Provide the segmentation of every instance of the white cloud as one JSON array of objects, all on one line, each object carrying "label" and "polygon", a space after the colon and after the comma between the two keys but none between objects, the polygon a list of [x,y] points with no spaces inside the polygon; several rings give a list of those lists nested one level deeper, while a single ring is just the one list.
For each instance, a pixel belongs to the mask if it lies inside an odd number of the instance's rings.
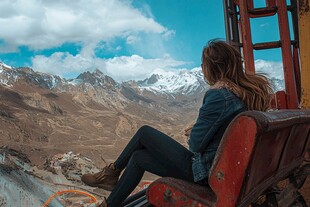
[{"label": "white cloud", "polygon": [[75,75],[82,72],[86,70],[91,70],[95,67],[96,67],[93,60],[84,56],[80,54],[74,56],[67,52],[63,53],[64,52],[57,52],[50,55],[52,56],[47,57],[42,55],[38,55],[33,58],[32,59],[32,67],[36,70],[41,72],[53,74],[62,76],[63,77],[73,75]]},{"label": "white cloud", "polygon": [[80,73],[86,70],[90,70],[91,71],[97,68],[101,70],[106,74],[112,77],[117,81],[138,80],[144,79],[149,77],[155,70],[161,69],[168,70],[172,70],[179,66],[186,64],[186,62],[174,60],[172,57],[166,56],[162,58],[150,59],[146,59],[142,57],[137,55],[116,57],[108,59],[103,59],[95,57],[84,56],[80,54],[74,56],[68,53],[57,52],[48,57],[40,55],[36,56],[32,58],[33,68],[38,71],[59,75],[63,77],[76,76]]},{"label": "white cloud", "polygon": [[163,58],[149,59],[144,59],[143,57],[136,55],[129,56],[115,57],[111,59],[106,60],[106,67],[105,69],[107,74],[120,81],[129,80],[139,80],[147,78],[156,70],[159,69],[172,70],[176,67],[186,64],[186,62],[174,60],[173,58],[167,56]]},{"label": "white cloud", "polygon": [[175,35],[177,33],[173,30],[169,30],[165,31],[165,33],[163,35],[163,36],[165,39],[169,39]]},{"label": "white cloud", "polygon": [[[69,53],[57,52],[48,57],[42,55],[38,55],[32,58],[32,67],[36,70],[41,72],[53,74],[68,78],[74,78],[79,74],[87,70],[92,71],[97,68],[106,74],[112,77],[117,81],[138,80],[142,80],[159,71],[167,71],[176,72],[182,66],[188,64],[188,62],[180,61],[174,59],[167,55],[162,58],[147,59],[137,55],[116,57],[107,59],[98,58],[93,56],[86,56],[82,54],[73,55]],[[255,63],[257,72],[262,72],[268,75],[269,78],[283,79],[283,72],[282,63],[278,62],[261,60],[256,60]],[[201,70],[199,67],[191,69],[194,71]],[[186,67],[181,69],[186,70]]]},{"label": "white cloud", "polygon": [[[175,60],[168,56],[164,56],[166,52],[164,41],[175,35],[175,31],[166,28],[155,21],[150,9],[147,4],[143,4],[143,7],[139,9],[135,8],[131,5],[131,0],[80,0],[76,1],[68,0],[1,0],[0,3],[0,53],[12,52],[16,52],[19,46],[25,46],[32,50],[41,50],[53,48],[60,46],[65,43],[75,43],[81,47],[81,51],[77,55],[73,55],[67,52],[56,52],[49,56],[39,55],[32,57],[32,67],[39,71],[59,75],[63,77],[71,77],[87,70],[91,70],[98,68],[107,74],[119,81],[123,81],[131,79],[142,79],[147,77],[154,70],[158,68],[165,69],[173,68],[184,64],[184,62]],[[153,57],[153,59],[146,59],[137,55],[118,57],[107,59],[97,58],[96,54],[101,51],[119,51],[123,49],[121,45],[111,45],[117,38],[121,38],[125,40],[131,50],[138,54],[149,57]]]},{"label": "white cloud", "polygon": [[138,37],[134,35],[129,35],[126,40],[126,43],[129,44],[133,44],[137,42],[138,41]]},{"label": "white cloud", "polygon": [[263,23],[258,26],[262,27],[266,27],[270,25],[269,23]]},{"label": "white cloud", "polygon": [[283,80],[284,78],[283,67],[282,62],[267,61],[259,59],[257,60],[255,60],[255,64],[256,70],[257,72],[261,72],[266,74],[271,78],[275,78]]},{"label": "white cloud", "polygon": [[115,37],[121,37],[126,38],[141,32],[161,34],[164,37],[169,36],[174,33],[155,21],[152,17],[147,16],[137,9],[132,6],[129,1],[121,0],[81,0],[77,1],[67,0],[54,0],[50,1],[40,0],[0,0],[0,39],[5,40],[5,46],[0,47],[0,51],[5,52],[16,50],[18,46],[24,45],[34,50],[45,49],[59,46],[66,42],[76,42],[81,43],[84,47],[88,47],[90,51],[95,49],[100,41],[108,41]]}]

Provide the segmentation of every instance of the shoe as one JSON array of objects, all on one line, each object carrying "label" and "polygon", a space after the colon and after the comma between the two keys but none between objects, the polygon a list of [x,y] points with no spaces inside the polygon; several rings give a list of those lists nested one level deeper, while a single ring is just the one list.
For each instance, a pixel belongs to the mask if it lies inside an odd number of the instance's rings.
[{"label": "shoe", "polygon": [[96,207],[108,207],[106,199],[106,197],[104,197],[104,199],[101,204],[100,204]]},{"label": "shoe", "polygon": [[98,187],[108,191],[112,191],[116,184],[117,184],[121,170],[117,169],[114,167],[114,163],[112,163],[110,164],[105,166],[102,171],[99,172],[94,174],[86,174],[82,175],[81,179],[83,183],[92,187]]}]

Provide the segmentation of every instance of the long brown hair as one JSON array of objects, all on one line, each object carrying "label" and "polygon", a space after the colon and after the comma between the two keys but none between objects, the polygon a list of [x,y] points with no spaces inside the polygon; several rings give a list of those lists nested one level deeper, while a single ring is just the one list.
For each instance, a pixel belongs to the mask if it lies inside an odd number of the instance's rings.
[{"label": "long brown hair", "polygon": [[252,75],[244,73],[242,62],[242,58],[240,52],[236,49],[225,42],[220,40],[214,39],[216,40],[210,40],[207,45],[203,48],[202,59],[202,67],[204,75],[210,85],[213,85],[219,81],[221,81],[227,84],[229,89],[244,101],[248,108],[248,110],[256,110],[265,111],[270,108],[271,94],[273,94],[272,88],[270,83],[267,78],[264,74],[256,74]]}]

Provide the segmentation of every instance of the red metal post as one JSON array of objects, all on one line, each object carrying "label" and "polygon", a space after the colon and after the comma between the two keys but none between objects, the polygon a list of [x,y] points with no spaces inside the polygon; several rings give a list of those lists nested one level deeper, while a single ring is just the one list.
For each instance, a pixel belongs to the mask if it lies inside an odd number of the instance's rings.
[{"label": "red metal post", "polygon": [[287,109],[287,100],[286,95],[284,91],[278,91],[278,93],[277,91],[275,95],[276,101],[276,108],[279,109]]},{"label": "red metal post", "polygon": [[240,19],[242,36],[243,50],[243,55],[245,67],[245,70],[247,74],[254,74],[255,72],[254,57],[252,40],[251,33],[250,23],[250,19],[248,11],[247,2],[246,0],[239,0]]},{"label": "red metal post", "polygon": [[266,0],[266,6],[268,7],[272,7],[276,6],[276,4],[275,0]]},{"label": "red metal post", "polygon": [[300,72],[299,57],[298,47],[294,45],[293,48],[293,56],[294,70],[296,81],[296,87],[298,99],[299,104],[301,100],[301,76]]},{"label": "red metal post", "polygon": [[250,10],[254,9],[254,4],[253,0],[247,0],[247,10]]},{"label": "red metal post", "polygon": [[288,109],[294,109],[298,108],[298,102],[296,86],[295,80],[294,67],[293,63],[291,47],[290,34],[288,20],[286,1],[284,0],[277,0],[278,12],[278,19],[279,23],[280,37],[282,44],[282,56],[284,75],[286,93],[287,101],[287,105]]}]

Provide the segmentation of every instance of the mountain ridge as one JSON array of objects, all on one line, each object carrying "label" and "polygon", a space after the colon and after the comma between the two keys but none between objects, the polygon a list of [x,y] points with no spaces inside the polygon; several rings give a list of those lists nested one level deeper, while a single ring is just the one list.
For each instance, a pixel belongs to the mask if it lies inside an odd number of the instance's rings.
[{"label": "mountain ridge", "polygon": [[[104,74],[103,72],[98,69],[94,70],[93,72],[87,71],[80,74],[74,79],[66,79],[59,76],[45,73],[37,72],[30,68],[24,67],[14,68],[5,64],[0,62],[0,83],[9,86],[21,78],[23,78],[29,82],[40,86],[41,87],[51,89],[55,88],[61,91],[63,87],[71,87],[68,85],[77,86],[83,84],[89,84],[93,87],[98,87],[112,89],[112,88],[117,89],[125,88],[129,85],[133,86],[134,90],[138,90],[142,91],[146,90],[152,93],[157,94],[184,95],[192,95],[197,93],[201,93],[207,90],[209,86],[205,83],[203,75],[199,68],[195,68],[191,70],[167,71],[161,70],[157,70],[152,73],[149,78],[142,80],[137,80],[139,81],[132,80],[119,83],[109,76]],[[282,90],[284,89],[284,81],[277,78],[269,78],[275,91]]]}]

